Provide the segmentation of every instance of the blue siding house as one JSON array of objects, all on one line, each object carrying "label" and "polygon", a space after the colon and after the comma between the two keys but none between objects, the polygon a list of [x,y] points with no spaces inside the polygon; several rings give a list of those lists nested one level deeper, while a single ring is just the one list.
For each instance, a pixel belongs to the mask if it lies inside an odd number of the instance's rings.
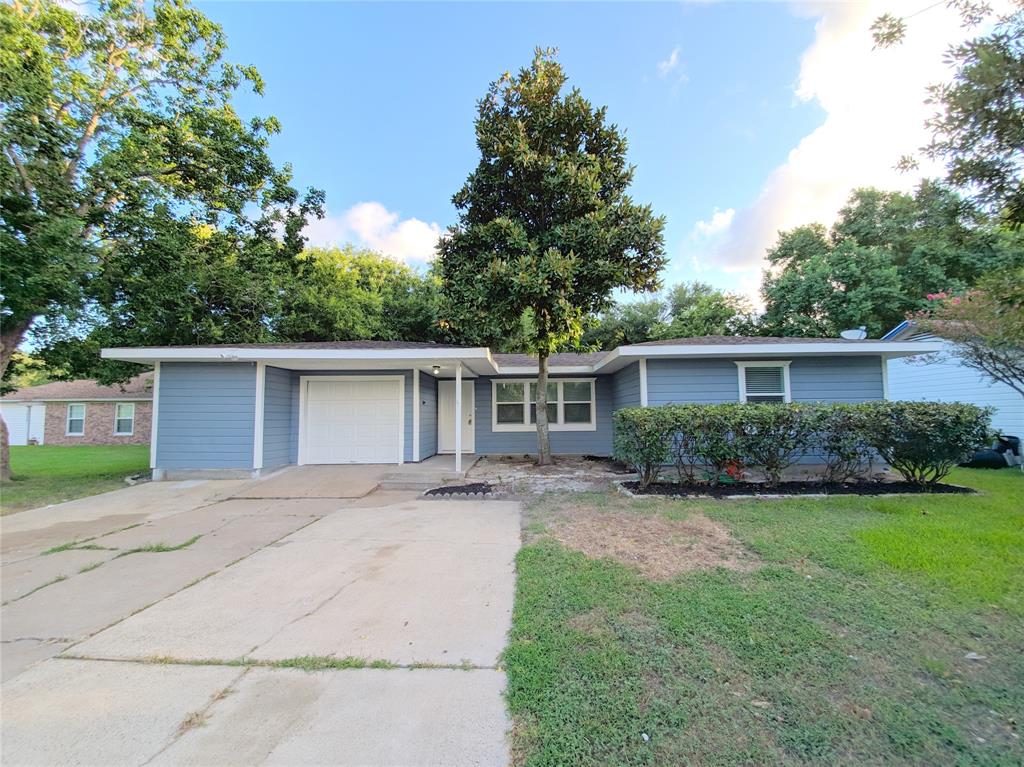
[{"label": "blue siding house", "polygon": [[[422,343],[357,341],[340,342],[104,349],[103,357],[152,365],[155,370],[151,466],[156,479],[181,476],[249,476],[290,464],[419,462],[440,453],[454,453],[458,466],[464,455],[536,453],[536,359],[525,355],[492,353],[488,348]],[[934,350],[919,341],[769,338],[712,336],[622,346],[608,352],[553,355],[549,361],[548,410],[552,451],[559,454],[609,455],[612,449],[612,416],[619,408],[677,403],[766,402],[858,402],[887,397],[887,364],[898,357]]]}]

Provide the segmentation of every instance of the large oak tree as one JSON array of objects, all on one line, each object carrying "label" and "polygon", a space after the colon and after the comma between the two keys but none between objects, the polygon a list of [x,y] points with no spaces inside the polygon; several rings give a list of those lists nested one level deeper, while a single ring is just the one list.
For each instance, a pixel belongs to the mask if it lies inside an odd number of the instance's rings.
[{"label": "large oak tree", "polygon": [[626,161],[627,142],[621,131],[607,120],[606,108],[596,108],[575,88],[563,93],[567,78],[553,51],[538,49],[531,65],[515,75],[507,73],[493,83],[479,104],[475,128],[480,161],[454,199],[460,221],[439,244],[441,272],[449,322],[457,337],[496,344],[526,328],[524,346],[539,359],[536,414],[539,462],[550,463],[547,400],[548,357],[558,346],[581,336],[584,318],[608,307],[615,288],[643,291],[657,289],[659,272],[665,263],[662,218],[656,217],[649,206],[635,204],[627,194],[635,170]]},{"label": "large oak tree", "polygon": [[[0,316],[0,377],[30,327],[43,325],[51,335],[59,328],[76,329],[99,313],[109,316],[125,306],[124,289],[133,279],[162,274],[167,290],[181,290],[182,274],[169,275],[151,258],[169,257],[162,267],[181,267],[158,243],[202,249],[204,226],[213,231],[213,244],[250,253],[276,245],[287,259],[302,248],[301,231],[307,214],[320,211],[320,195],[314,192],[301,202],[290,185],[288,169],[277,169],[268,157],[268,137],[279,129],[274,118],[243,120],[231,107],[231,97],[244,84],[261,94],[264,85],[255,69],[224,62],[225,40],[221,29],[183,0],[100,0],[83,13],[50,0],[18,0],[0,5],[0,246],[3,253]],[[7,428],[0,426],[0,478],[7,473]],[[163,328],[183,320],[178,316],[165,316]],[[262,211],[254,222],[246,215],[254,209]],[[160,285],[152,284],[145,291],[151,297]]]}]

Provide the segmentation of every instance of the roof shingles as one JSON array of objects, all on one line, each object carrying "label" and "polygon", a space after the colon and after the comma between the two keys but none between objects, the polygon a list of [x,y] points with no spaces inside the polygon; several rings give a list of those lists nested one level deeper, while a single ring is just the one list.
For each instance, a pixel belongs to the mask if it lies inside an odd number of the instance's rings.
[{"label": "roof shingles", "polygon": [[2,397],[4,402],[35,401],[77,400],[83,401],[127,399],[152,399],[152,389],[153,373],[148,371],[135,376],[123,385],[102,386],[95,381],[86,379],[62,382],[56,382],[24,388]]}]

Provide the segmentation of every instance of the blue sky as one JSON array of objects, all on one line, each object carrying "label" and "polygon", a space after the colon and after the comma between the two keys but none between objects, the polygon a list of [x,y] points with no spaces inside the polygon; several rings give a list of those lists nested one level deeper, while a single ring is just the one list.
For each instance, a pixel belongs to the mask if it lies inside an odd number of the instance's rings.
[{"label": "blue sky", "polygon": [[[242,114],[275,114],[284,130],[272,143],[275,160],[292,163],[297,184],[326,190],[330,217],[310,230],[314,242],[350,241],[382,249],[411,263],[422,263],[437,233],[456,219],[450,199],[477,161],[473,132],[475,102],[500,73],[528,64],[535,46],[555,46],[570,79],[593,103],[607,105],[610,119],[626,130],[636,174],[633,195],[667,217],[666,243],[672,262],[664,275],[667,283],[696,278],[748,294],[755,291],[764,249],[777,229],[828,216],[855,183],[894,183],[888,169],[920,128],[920,114],[906,115],[907,137],[895,129],[865,136],[865,102],[897,104],[918,96],[935,69],[923,59],[936,52],[929,27],[896,54],[871,52],[867,26],[875,14],[871,3],[792,6],[784,3],[512,4],[199,3],[201,9],[226,29],[230,60],[255,64],[266,80],[265,97],[243,96],[236,101]],[[845,78],[858,66],[877,92]],[[822,158],[837,158],[835,170],[823,168]]]}]

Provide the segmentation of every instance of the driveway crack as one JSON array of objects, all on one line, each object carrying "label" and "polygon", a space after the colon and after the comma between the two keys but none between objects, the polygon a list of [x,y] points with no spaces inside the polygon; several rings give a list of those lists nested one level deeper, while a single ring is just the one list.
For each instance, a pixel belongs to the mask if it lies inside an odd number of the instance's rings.
[{"label": "driveway crack", "polygon": [[198,727],[204,726],[210,715],[210,711],[218,702],[234,692],[237,684],[248,674],[251,669],[246,667],[222,689],[214,693],[203,707],[196,711],[189,713],[179,726],[176,732],[167,743],[145,761],[141,763],[140,767],[147,765],[169,749],[190,731]]}]

